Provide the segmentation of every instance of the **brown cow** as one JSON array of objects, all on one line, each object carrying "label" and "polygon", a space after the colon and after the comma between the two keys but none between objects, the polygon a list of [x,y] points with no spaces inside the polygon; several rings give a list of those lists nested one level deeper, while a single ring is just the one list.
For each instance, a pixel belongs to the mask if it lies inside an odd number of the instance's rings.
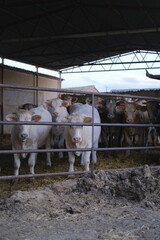
[{"label": "brown cow", "polygon": [[[121,102],[120,103],[117,107],[119,110],[124,111],[124,123],[133,124],[140,124],[147,123],[147,115],[146,108],[138,104],[137,105],[138,101],[130,102],[125,102]],[[144,127],[134,126],[130,126],[126,127],[123,127],[123,132],[121,142],[122,140],[122,146],[130,146],[128,147],[137,146],[144,146],[145,144],[145,129]],[[126,154],[129,155],[130,155],[130,150],[127,150]]]}]

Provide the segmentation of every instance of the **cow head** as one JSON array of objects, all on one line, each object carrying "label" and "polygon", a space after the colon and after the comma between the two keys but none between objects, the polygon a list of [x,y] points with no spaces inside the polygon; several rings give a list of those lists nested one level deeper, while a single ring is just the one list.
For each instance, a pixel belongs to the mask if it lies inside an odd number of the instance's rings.
[{"label": "cow head", "polygon": [[[71,126],[67,126],[68,132],[71,138],[71,141],[76,144],[79,143],[81,143],[83,139],[83,127],[85,126],[81,125],[83,126],[79,126],[69,125]],[[65,123],[66,122],[73,123],[90,123],[92,122],[92,118],[90,117],[85,116],[80,114],[73,114],[69,115],[70,116],[64,118]]]},{"label": "cow head", "polygon": [[29,103],[25,103],[25,104],[19,106],[17,110],[22,109],[29,110],[33,108],[36,108],[37,106],[33,104]]},{"label": "cow head", "polygon": [[61,98],[54,98],[56,99],[47,100],[45,103],[45,104],[49,109],[49,110],[51,113],[55,122],[56,120],[57,122],[61,121],[61,118],[68,115],[67,107],[71,104],[71,100],[70,99],[66,100],[62,100]]},{"label": "cow head", "polygon": [[[26,122],[24,121],[28,122],[32,121],[36,122],[40,121],[41,117],[40,115],[37,115],[32,112],[31,112],[27,110],[20,110],[14,113],[10,114],[9,113],[6,117],[6,120],[9,121],[15,121]],[[32,125],[15,125],[15,127],[17,131],[19,139],[23,142],[27,140],[29,138],[30,126]]]},{"label": "cow head", "polygon": [[138,111],[145,111],[146,109],[146,108],[140,105],[135,102],[124,102],[120,101],[118,105],[117,103],[117,108],[119,111],[123,111],[124,113],[126,123],[132,124],[136,122],[138,121],[136,120],[140,120],[140,112]]},{"label": "cow head", "polygon": [[116,100],[114,99],[106,99],[105,103],[105,107],[107,116],[105,116],[109,119],[111,119],[115,118],[116,103]]}]

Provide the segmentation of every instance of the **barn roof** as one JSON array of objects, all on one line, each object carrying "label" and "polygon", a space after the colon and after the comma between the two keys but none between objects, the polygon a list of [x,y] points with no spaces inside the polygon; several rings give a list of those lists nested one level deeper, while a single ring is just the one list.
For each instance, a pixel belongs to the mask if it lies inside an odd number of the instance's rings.
[{"label": "barn roof", "polygon": [[64,88],[62,89],[73,90],[77,90],[89,92],[94,92],[98,93],[99,92],[95,86],[93,85],[88,85],[88,86],[74,87],[68,88]]},{"label": "barn roof", "polygon": [[160,0],[100,0],[37,0],[6,0],[0,2],[0,55],[1,57],[24,62],[50,69],[57,70],[73,66],[81,66],[87,62],[94,61],[100,59],[135,50],[141,50],[160,51],[160,19],[159,15],[160,9]]}]

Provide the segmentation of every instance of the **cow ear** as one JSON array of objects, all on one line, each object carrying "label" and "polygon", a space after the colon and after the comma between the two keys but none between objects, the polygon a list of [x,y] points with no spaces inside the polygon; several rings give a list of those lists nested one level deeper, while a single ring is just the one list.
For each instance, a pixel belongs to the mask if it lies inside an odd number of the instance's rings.
[{"label": "cow ear", "polygon": [[63,99],[62,106],[63,106],[67,108],[71,103],[70,101],[64,100]]},{"label": "cow ear", "polygon": [[33,115],[31,120],[35,122],[39,122],[41,120],[41,116],[39,115]]},{"label": "cow ear", "polygon": [[87,97],[85,100],[85,103],[90,105],[92,102],[92,101],[91,97]]},{"label": "cow ear", "polygon": [[91,123],[92,122],[92,118],[90,117],[84,117],[84,118],[83,122],[86,123]]},{"label": "cow ear", "polygon": [[69,120],[67,116],[65,118],[64,116],[61,120],[61,122],[69,122]]},{"label": "cow ear", "polygon": [[103,112],[104,108],[103,102],[99,102],[96,106],[96,108],[97,108],[99,112]]},{"label": "cow ear", "polygon": [[117,110],[122,111],[126,110],[125,109],[125,103],[124,102],[120,100],[121,101],[116,102],[116,106]]},{"label": "cow ear", "polygon": [[14,114],[9,114],[6,116],[6,120],[9,121],[18,121],[18,116],[17,115],[13,113]]}]

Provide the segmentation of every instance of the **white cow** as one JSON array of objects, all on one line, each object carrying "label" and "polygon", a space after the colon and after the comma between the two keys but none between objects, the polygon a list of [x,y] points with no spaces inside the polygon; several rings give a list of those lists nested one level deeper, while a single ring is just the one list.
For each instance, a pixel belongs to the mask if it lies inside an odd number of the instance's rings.
[{"label": "white cow", "polygon": [[[67,110],[67,108],[71,103],[71,101],[69,100],[63,100],[60,98],[54,98],[50,100],[49,100],[45,103],[48,108],[49,112],[51,113],[53,122],[62,122],[62,120],[63,118],[68,116],[69,114]],[[64,148],[64,126],[60,125],[54,125],[52,128],[52,138],[51,143],[52,141],[52,146],[56,147],[56,146],[61,149],[62,148]],[[59,158],[63,158],[63,152],[59,152],[58,154]]]},{"label": "white cow", "polygon": [[[50,132],[52,127],[48,125],[14,125],[12,128],[11,134],[12,148],[14,150],[18,150],[37,149],[42,146],[45,145],[46,149],[50,149]],[[7,115],[6,118],[7,121],[25,121],[30,122],[28,121],[41,122],[52,122],[52,118],[50,113],[42,106],[36,108],[32,108],[30,111],[26,110],[18,110],[17,112],[10,114]],[[24,158],[28,155],[26,153],[18,154],[14,153],[14,175],[19,175],[20,161],[20,155],[23,159]],[[34,174],[34,167],[36,162],[37,154],[38,153],[30,153],[29,160],[28,158],[28,163],[30,170],[30,174]],[[47,163],[46,161],[47,166],[51,166],[51,164],[50,153],[47,153]]]},{"label": "white cow", "polygon": [[[66,125],[64,134],[65,138],[66,147],[75,149],[80,148],[91,148],[92,146],[92,126],[78,126],[70,125],[72,126],[67,126]],[[71,109],[71,114],[67,117],[66,117],[64,121],[74,123],[91,123],[92,121],[92,106],[86,104],[74,103]],[[81,160],[81,161],[84,165],[86,171],[89,171],[89,168],[91,151],[77,151],[73,152],[68,152],[70,166],[69,167],[69,172],[74,172],[74,166],[75,158],[76,156],[80,156],[82,153]],[[98,146],[98,142],[100,134],[101,128],[100,126],[95,126],[94,129],[94,136],[93,147],[97,148]],[[100,123],[100,117],[98,112],[96,108],[94,108],[94,123]],[[96,163],[97,158],[95,150],[94,153],[92,157],[94,163]]]}]

